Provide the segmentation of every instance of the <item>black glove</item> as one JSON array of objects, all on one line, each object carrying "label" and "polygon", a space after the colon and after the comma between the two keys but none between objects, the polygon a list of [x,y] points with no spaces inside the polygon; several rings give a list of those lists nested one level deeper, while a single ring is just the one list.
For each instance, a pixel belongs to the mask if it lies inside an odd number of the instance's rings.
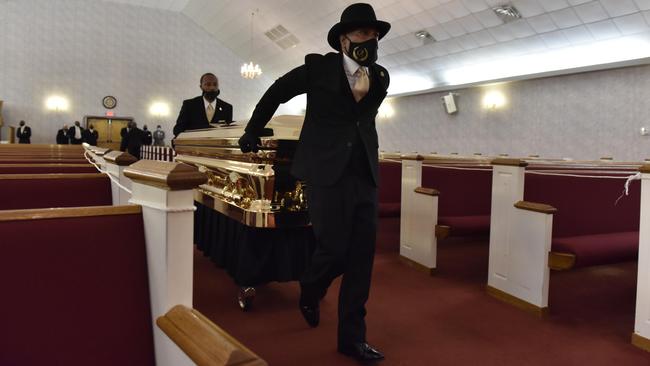
[{"label": "black glove", "polygon": [[257,136],[246,131],[243,136],[238,140],[238,143],[242,152],[245,153],[251,152],[257,153],[261,144],[261,139]]}]

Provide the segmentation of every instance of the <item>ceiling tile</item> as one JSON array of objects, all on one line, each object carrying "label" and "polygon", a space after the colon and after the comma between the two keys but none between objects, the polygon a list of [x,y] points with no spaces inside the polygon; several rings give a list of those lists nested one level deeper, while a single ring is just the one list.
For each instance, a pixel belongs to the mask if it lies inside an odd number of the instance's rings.
[{"label": "ceiling tile", "polygon": [[571,44],[575,45],[593,41],[593,37],[591,33],[584,25],[581,25],[576,27],[565,29],[562,31]]},{"label": "ceiling tile", "polygon": [[621,35],[620,31],[618,29],[612,20],[608,20],[587,24],[587,27],[590,31],[596,40],[601,40],[614,38]]},{"label": "ceiling tile", "polygon": [[613,17],[621,16],[637,12],[638,10],[633,0],[600,0],[600,2],[610,16]]},{"label": "ceiling tile", "polygon": [[464,17],[470,14],[470,11],[466,8],[465,7],[461,1],[452,1],[446,4],[445,7],[446,10],[452,17],[456,19]]},{"label": "ceiling tile", "polygon": [[589,2],[593,0],[568,0],[568,1],[570,5],[574,6]]},{"label": "ceiling tile", "polygon": [[548,12],[554,11],[558,10],[563,9],[569,6],[568,2],[565,0],[541,0],[540,3],[544,9]]},{"label": "ceiling tile", "polygon": [[643,32],[650,30],[642,14],[640,13],[636,13],[612,19],[616,25],[623,35],[628,35]]},{"label": "ceiling tile", "polygon": [[636,5],[637,5],[640,10],[650,10],[650,0],[635,0]]},{"label": "ceiling tile", "polygon": [[485,30],[477,32],[471,34],[471,35],[477,42],[480,46],[485,47],[493,44],[497,42],[496,41],[492,35],[488,30]]},{"label": "ceiling tile", "polygon": [[475,38],[468,34],[458,38],[458,41],[461,46],[464,50],[468,50],[480,47],[478,43],[475,39]]},{"label": "ceiling tile", "polygon": [[507,29],[517,38],[525,38],[536,34],[533,28],[529,25],[527,21],[523,19],[517,21],[506,24],[503,26]]},{"label": "ceiling tile", "polygon": [[521,13],[523,17],[527,18],[539,15],[545,12],[544,8],[541,6],[537,0],[513,0],[513,4],[517,10]]},{"label": "ceiling tile", "polygon": [[484,0],[462,0],[462,2],[469,11],[474,13],[477,12],[484,10],[488,8],[488,6]]},{"label": "ceiling tile", "polygon": [[552,31],[558,29],[551,17],[547,14],[543,14],[541,15],[526,19],[534,30],[538,33],[543,33]]},{"label": "ceiling tile", "polygon": [[428,28],[427,29],[432,36],[438,41],[443,41],[450,38],[450,36],[446,31],[441,25],[436,25],[436,26]]},{"label": "ceiling tile", "polygon": [[441,6],[439,6],[431,10],[429,10],[429,12],[437,22],[442,24],[443,23],[453,20],[453,17]]},{"label": "ceiling tile", "polygon": [[585,23],[589,23],[607,19],[608,17],[607,13],[598,1],[594,1],[592,2],[577,6],[574,8],[578,15],[581,20]]},{"label": "ceiling tile", "polygon": [[457,37],[463,35],[467,33],[465,30],[458,21],[451,21],[446,23],[442,24],[443,28],[453,37]]},{"label": "ceiling tile", "polygon": [[487,28],[494,27],[504,23],[496,16],[496,14],[490,9],[476,13],[475,15],[476,17],[483,26]]},{"label": "ceiling tile", "polygon": [[570,7],[565,9],[549,13],[550,15],[556,25],[560,28],[568,28],[576,26],[582,24],[582,21],[578,17],[573,8]]},{"label": "ceiling tile", "polygon": [[560,30],[540,35],[546,44],[548,48],[559,48],[568,46],[570,43],[561,30]]},{"label": "ceiling tile", "polygon": [[458,19],[458,21],[468,33],[479,31],[483,29],[483,27],[479,21],[472,15],[468,15],[468,16]]},{"label": "ceiling tile", "polygon": [[514,35],[512,33],[509,28],[506,27],[506,25],[501,25],[501,26],[489,28],[488,30],[494,37],[498,42],[505,42],[514,39]]}]

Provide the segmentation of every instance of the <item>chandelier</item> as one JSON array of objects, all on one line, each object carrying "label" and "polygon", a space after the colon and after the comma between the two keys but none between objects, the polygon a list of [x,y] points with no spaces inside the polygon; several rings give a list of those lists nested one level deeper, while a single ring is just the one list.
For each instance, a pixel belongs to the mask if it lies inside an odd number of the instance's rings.
[{"label": "chandelier", "polygon": [[242,64],[240,72],[242,77],[248,79],[253,79],[261,75],[262,71],[259,65],[255,63],[254,65],[252,61],[251,62]]},{"label": "chandelier", "polygon": [[[258,64],[254,64],[251,60],[249,63],[245,63],[241,66],[240,73],[243,78],[248,79],[254,79],[262,74],[262,70]],[[255,14],[258,10],[257,9],[251,13],[251,48],[250,55],[252,59],[254,36],[253,20]]]}]

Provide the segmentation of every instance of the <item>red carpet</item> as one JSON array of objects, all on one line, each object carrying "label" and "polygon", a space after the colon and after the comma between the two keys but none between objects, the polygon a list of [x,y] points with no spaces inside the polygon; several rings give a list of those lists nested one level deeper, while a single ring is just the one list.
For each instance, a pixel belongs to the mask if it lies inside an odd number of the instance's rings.
[{"label": "red carpet", "polygon": [[[484,291],[488,258],[487,240],[467,240],[449,239],[440,245],[438,274],[430,277],[402,264],[396,252],[383,250],[376,255],[371,296],[368,306],[368,341],[386,354],[386,360],[379,365],[618,365],[650,365],[650,354],[636,348],[629,343],[633,330],[636,283],[636,263],[582,269],[570,272],[552,274],[550,299],[551,315],[545,319],[540,319],[490,297]],[[273,365],[358,365],[355,361],[336,353],[336,312],[339,280],[335,282],[321,305],[321,325],[314,329],[308,328],[297,308],[299,292],[297,283],[271,283],[259,289],[251,312],[241,312],[236,303],[237,288],[229,277],[199,252],[195,250],[195,307]]]}]

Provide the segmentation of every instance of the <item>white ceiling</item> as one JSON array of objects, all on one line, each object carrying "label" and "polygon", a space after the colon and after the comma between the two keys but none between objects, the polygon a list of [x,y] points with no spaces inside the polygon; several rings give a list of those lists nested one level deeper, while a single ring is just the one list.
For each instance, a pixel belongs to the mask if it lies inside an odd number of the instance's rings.
[{"label": "white ceiling", "polygon": [[[392,29],[380,43],[380,63],[390,70],[393,81],[390,92],[396,94],[451,85],[462,85],[479,81],[503,79],[515,76],[650,57],[650,0],[400,0],[370,0],[380,19],[392,23]],[[274,78],[300,64],[307,53],[325,53],[331,50],[326,41],[327,31],[339,20],[341,11],[353,1],[341,0],[242,0],[235,1],[214,0],[107,0],[182,12],[242,58],[259,63],[266,74]],[[284,50],[266,37],[263,33],[280,24],[300,40],[296,47]],[[492,12],[491,7],[509,3],[513,5],[522,13],[523,19],[505,24]],[[415,31],[425,29],[438,41],[425,45],[414,36]],[[251,46],[251,13],[257,9],[254,24],[253,50]]]}]

